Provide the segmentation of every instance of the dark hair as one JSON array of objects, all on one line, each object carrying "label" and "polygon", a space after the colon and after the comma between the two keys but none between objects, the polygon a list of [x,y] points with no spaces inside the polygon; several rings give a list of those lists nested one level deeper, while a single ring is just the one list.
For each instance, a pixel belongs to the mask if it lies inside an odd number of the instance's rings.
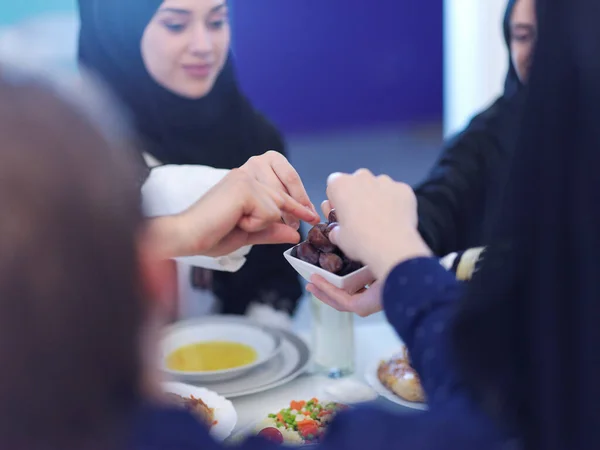
[{"label": "dark hair", "polygon": [[137,284],[137,263],[135,234],[143,224],[135,165],[126,149],[109,140],[88,114],[47,84],[3,69],[0,73],[0,364],[2,371],[0,390],[0,448],[22,449],[105,449],[114,445],[117,428],[139,399],[140,360],[138,339],[142,320],[142,305]]}]

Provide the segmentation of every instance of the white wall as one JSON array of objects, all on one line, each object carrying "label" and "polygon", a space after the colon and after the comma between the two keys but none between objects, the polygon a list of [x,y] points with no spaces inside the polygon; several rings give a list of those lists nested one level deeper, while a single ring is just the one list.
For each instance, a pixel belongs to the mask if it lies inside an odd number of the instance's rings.
[{"label": "white wall", "polygon": [[444,0],[444,130],[446,135],[459,131],[474,114],[482,109],[502,92],[504,79],[507,71],[508,58],[502,31],[502,21],[507,0]]}]

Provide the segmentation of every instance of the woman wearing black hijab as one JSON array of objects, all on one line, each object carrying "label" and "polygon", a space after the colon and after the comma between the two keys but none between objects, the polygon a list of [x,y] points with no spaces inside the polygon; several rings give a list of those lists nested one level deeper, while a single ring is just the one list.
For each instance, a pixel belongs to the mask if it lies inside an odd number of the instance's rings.
[{"label": "woman wearing black hijab", "polygon": [[509,55],[509,67],[505,82],[504,92],[488,109],[474,117],[466,128],[447,143],[440,158],[426,179],[415,188],[419,204],[419,230],[434,253],[439,256],[486,244],[485,231],[494,222],[497,208],[505,182],[507,167],[510,160],[524,94],[523,89],[528,77],[537,31],[534,0],[509,0],[503,22],[503,32]]},{"label": "woman wearing black hijab", "polygon": [[[278,131],[250,105],[249,101],[239,90],[229,49],[229,33],[226,2],[220,0],[184,1],[164,1],[79,0],[81,26],[79,42],[79,58],[81,65],[105,81],[130,111],[149,161],[153,164],[199,165],[225,169],[240,167],[251,157],[272,149],[284,153],[284,144]],[[289,265],[282,263],[282,254],[286,246],[260,247],[253,248],[246,263],[236,273],[212,272],[212,290],[222,304],[222,313],[244,314],[250,304],[265,304],[288,314],[293,312],[301,295],[301,286],[296,273]],[[203,278],[193,271],[189,281],[203,286]]]},{"label": "woman wearing black hijab", "polygon": [[[463,280],[469,280],[489,239],[489,232],[497,219],[522,109],[526,94],[525,83],[527,81],[537,35],[537,23],[535,11],[535,0],[509,0],[503,20],[503,32],[509,55],[509,66],[505,81],[504,92],[489,108],[472,119],[467,128],[449,141],[427,179],[414,188],[418,203],[420,233],[435,255],[442,257],[442,264]],[[324,302],[341,305],[352,301],[355,297],[335,287],[316,274],[306,289]],[[380,296],[380,283],[374,281],[369,289],[358,294],[377,304]],[[329,210],[329,203],[325,201],[322,207],[326,217]],[[360,312],[365,315],[371,313],[370,308]]]}]

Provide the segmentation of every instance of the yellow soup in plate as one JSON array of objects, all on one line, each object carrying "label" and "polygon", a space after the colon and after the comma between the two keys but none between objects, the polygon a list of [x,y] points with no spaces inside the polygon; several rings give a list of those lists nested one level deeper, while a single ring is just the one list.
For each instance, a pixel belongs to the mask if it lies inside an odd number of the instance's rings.
[{"label": "yellow soup in plate", "polygon": [[240,343],[223,341],[208,341],[187,345],[179,348],[168,355],[166,363],[168,369],[183,372],[207,372],[231,369],[251,364],[257,360],[258,356],[256,350],[249,346]]}]

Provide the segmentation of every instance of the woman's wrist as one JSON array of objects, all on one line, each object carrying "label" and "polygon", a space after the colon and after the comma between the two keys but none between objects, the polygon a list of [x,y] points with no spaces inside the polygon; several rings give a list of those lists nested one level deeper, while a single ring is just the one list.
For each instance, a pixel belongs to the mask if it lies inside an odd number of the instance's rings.
[{"label": "woman's wrist", "polygon": [[422,257],[432,257],[432,252],[425,243],[416,229],[414,233],[409,233],[402,237],[397,236],[392,240],[387,240],[387,244],[379,247],[380,250],[370,258],[369,266],[376,279],[381,280],[385,280],[390,272],[398,265],[411,259]]},{"label": "woman's wrist", "polygon": [[193,252],[190,243],[187,242],[188,234],[185,229],[184,221],[181,215],[173,215],[154,218],[150,220],[150,233],[153,239],[158,257],[162,259],[167,259],[184,256],[190,256]]}]

